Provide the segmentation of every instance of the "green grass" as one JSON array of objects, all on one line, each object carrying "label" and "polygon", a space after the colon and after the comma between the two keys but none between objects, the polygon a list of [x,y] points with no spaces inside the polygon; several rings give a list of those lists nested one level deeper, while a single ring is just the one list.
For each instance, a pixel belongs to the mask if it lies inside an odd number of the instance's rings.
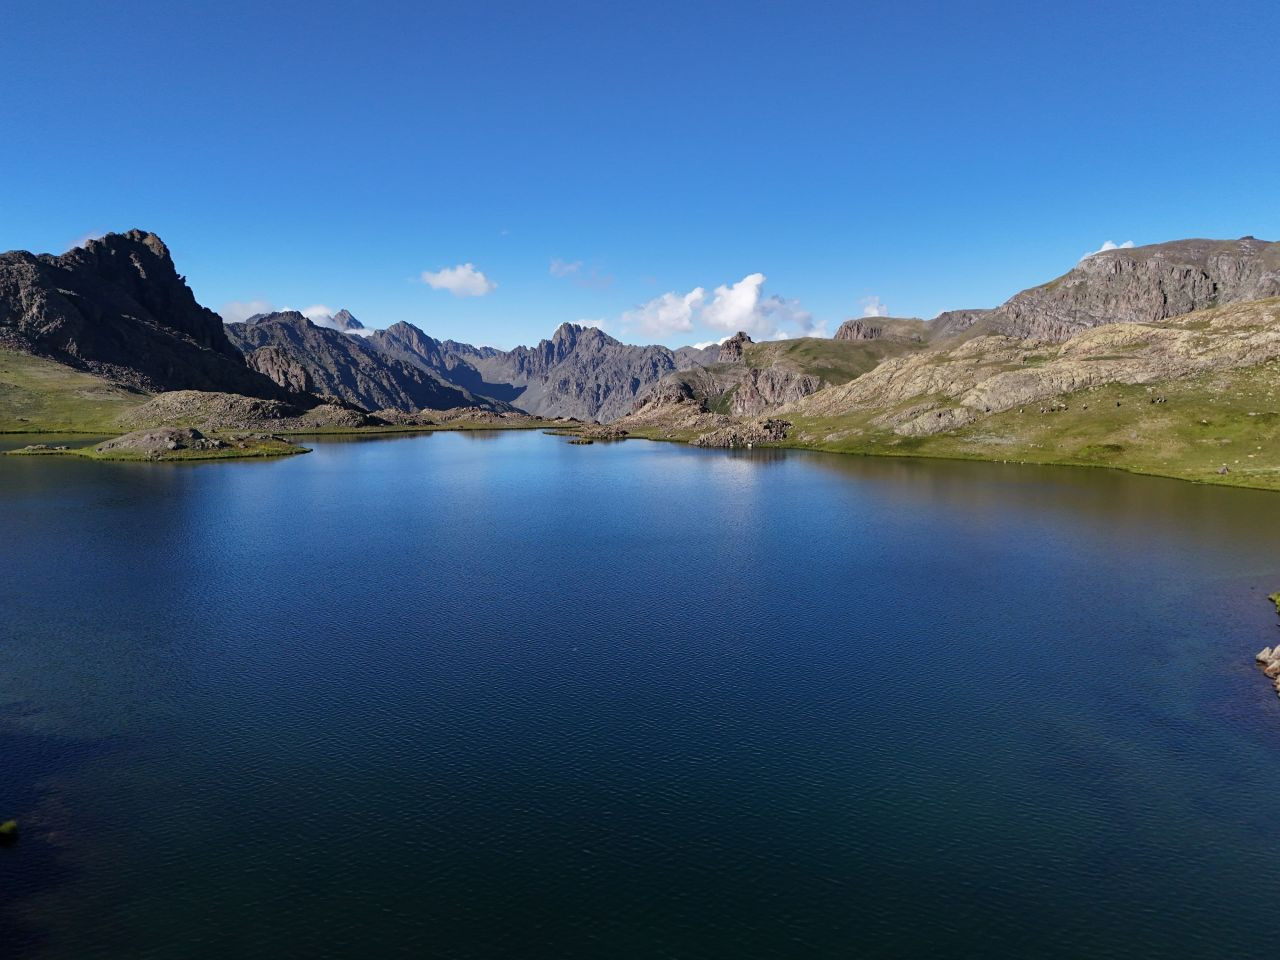
[{"label": "green grass", "polygon": [[0,845],[11,845],[18,839],[18,822],[15,820],[8,820],[0,824]]},{"label": "green grass", "polygon": [[100,378],[45,359],[0,349],[0,432],[79,433],[108,433],[117,431],[117,418],[139,406],[148,399],[147,395],[111,384]]},{"label": "green grass", "polygon": [[816,338],[795,339],[751,344],[744,348],[744,360],[751,367],[766,367],[777,364],[800,373],[818,376],[829,384],[841,384],[855,379],[873,368],[885,359],[910,353],[923,348],[924,344],[891,339],[863,341],[832,340]]},{"label": "green grass", "polygon": [[120,450],[99,452],[94,445],[79,447],[68,446],[65,450],[42,449],[36,450],[15,449],[7,452],[7,456],[48,456],[52,455],[71,456],[103,461],[144,462],[185,462],[234,459],[254,459],[287,456],[310,452],[309,448],[277,439],[247,438],[235,433],[213,432],[206,436],[222,440],[229,445],[218,449],[179,449],[152,455],[140,452]]},{"label": "green grass", "polygon": [[[1109,385],[1062,396],[988,417],[954,432],[924,437],[900,437],[869,422],[884,411],[866,411],[830,418],[790,417],[795,425],[786,445],[846,453],[919,456],[1113,467],[1135,472],[1203,482],[1280,490],[1280,365],[1266,365],[1148,386]],[[1066,411],[1041,414],[1038,409],[1066,403]],[[1166,403],[1151,404],[1152,396],[1164,396]]]},{"label": "green grass", "polygon": [[1280,591],[1269,596],[1269,600],[1275,604],[1276,608],[1278,614],[1280,614]]}]

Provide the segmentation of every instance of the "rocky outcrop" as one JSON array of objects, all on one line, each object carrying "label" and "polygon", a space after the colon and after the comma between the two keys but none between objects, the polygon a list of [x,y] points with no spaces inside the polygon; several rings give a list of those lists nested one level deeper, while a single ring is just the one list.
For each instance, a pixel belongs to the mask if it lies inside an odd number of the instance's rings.
[{"label": "rocky outcrop", "polygon": [[250,368],[224,333],[219,315],[201,306],[175,267],[168,249],[157,235],[136,230],[123,234],[109,234],[59,256],[18,251],[0,254],[0,344],[103,376],[113,382],[148,391],[182,389],[223,390],[257,397],[288,399],[287,389]]},{"label": "rocky outcrop", "polygon": [[1061,344],[1034,344],[1004,336],[979,336],[952,348],[926,351],[884,361],[870,372],[845,385],[828,388],[787,408],[813,416],[833,416],[860,410],[881,411],[871,423],[904,436],[924,436],[956,429],[986,416],[1107,383],[1149,384],[1216,371],[1257,365],[1280,359],[1280,299],[1221,307],[1154,324],[1119,323],[1088,330]]},{"label": "rocky outcrop", "polygon": [[693,445],[703,447],[740,448],[780,442],[785,439],[791,426],[790,422],[778,419],[765,419],[756,421],[732,424],[699,436],[692,441]]},{"label": "rocky outcrop", "polygon": [[752,338],[742,330],[721,344],[717,357],[717,363],[742,363],[744,347],[752,343]]},{"label": "rocky outcrop", "polygon": [[923,321],[915,318],[875,317],[850,319],[842,323],[832,339],[839,340],[859,341],[889,339],[921,343],[926,339],[926,327]]},{"label": "rocky outcrop", "polygon": [[935,340],[960,335],[987,319],[994,311],[990,309],[963,309],[942,312],[928,323],[930,337]]},{"label": "rocky outcrop", "polygon": [[796,402],[818,391],[823,385],[822,380],[815,376],[795,373],[778,367],[760,369],[750,369],[732,394],[729,411],[733,416],[754,417],[788,404]]},{"label": "rocky outcrop", "polygon": [[334,397],[369,410],[388,408],[410,411],[426,408],[441,409],[462,406],[483,406],[497,408],[503,406],[449,382],[425,367],[409,364],[377,348],[368,338],[351,336],[332,328],[319,326],[298,312],[280,312],[252,318],[247,322],[225,325],[230,339],[244,352],[247,363],[282,386],[296,391],[301,383],[317,394]]},{"label": "rocky outcrop", "polygon": [[148,456],[157,456],[174,450],[217,450],[225,446],[224,441],[206,436],[197,429],[186,427],[163,428],[139,430],[99,444],[94,449],[100,453],[117,453],[126,452]]},{"label": "rocky outcrop", "polygon": [[223,393],[195,391],[177,391],[158,394],[120,419],[121,427],[138,429],[168,426],[194,426],[204,430],[229,429],[266,429],[274,431],[298,431],[338,427],[342,428],[380,425],[380,421],[363,411],[336,403],[323,403],[306,408],[287,403]]},{"label": "rocky outcrop", "polygon": [[1255,660],[1262,669],[1265,676],[1273,682],[1273,686],[1278,696],[1280,696],[1280,645],[1274,648],[1268,647],[1257,653]]},{"label": "rocky outcrop", "polygon": [[579,433],[579,437],[589,442],[598,440],[603,441],[615,441],[624,440],[630,432],[615,424],[611,423],[584,427]]},{"label": "rocky outcrop", "polygon": [[1216,306],[1280,296],[1280,245],[1246,237],[1233,241],[1189,240],[1101,252],[1087,257],[1068,273],[1049,283],[1019,293],[993,312],[989,319],[991,331],[1018,338],[1063,341],[1087,329],[1113,323],[1151,323]]}]

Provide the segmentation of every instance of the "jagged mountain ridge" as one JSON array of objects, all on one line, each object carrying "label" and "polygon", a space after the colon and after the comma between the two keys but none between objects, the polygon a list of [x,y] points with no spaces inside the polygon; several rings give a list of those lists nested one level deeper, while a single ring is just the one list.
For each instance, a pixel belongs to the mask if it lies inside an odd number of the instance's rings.
[{"label": "jagged mountain ridge", "polygon": [[405,411],[473,406],[507,410],[506,405],[476,395],[417,364],[407,363],[379,349],[368,339],[316,324],[296,310],[255,316],[244,322],[225,325],[229,338],[244,354],[246,364],[288,389],[335,397],[371,411],[390,409]]},{"label": "jagged mountain ridge", "polygon": [[673,350],[659,345],[637,346],[625,344],[596,328],[564,323],[550,337],[533,346],[520,346],[508,351],[433,338],[409,324],[401,323],[374,333],[368,338],[374,346],[401,360],[415,363],[481,395],[499,398],[532,414],[608,421],[628,413],[637,396],[668,373],[707,363],[714,348],[699,349],[690,347]]},{"label": "jagged mountain ridge", "polygon": [[288,391],[251,368],[226,336],[220,316],[200,305],[175,267],[167,246],[153,233],[133,229],[123,234],[111,233],[57,256],[16,251],[0,254],[0,344],[143,390],[223,390],[266,399],[287,399]]}]

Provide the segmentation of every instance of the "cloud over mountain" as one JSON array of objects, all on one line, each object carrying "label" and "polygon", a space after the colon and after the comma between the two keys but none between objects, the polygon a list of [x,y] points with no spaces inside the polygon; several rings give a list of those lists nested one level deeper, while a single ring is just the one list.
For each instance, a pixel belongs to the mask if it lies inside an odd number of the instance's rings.
[{"label": "cloud over mountain", "polygon": [[437,271],[422,271],[421,280],[434,289],[446,290],[457,297],[477,297],[486,295],[497,288],[497,283],[491,280],[472,263],[468,262],[456,266],[443,268]]}]

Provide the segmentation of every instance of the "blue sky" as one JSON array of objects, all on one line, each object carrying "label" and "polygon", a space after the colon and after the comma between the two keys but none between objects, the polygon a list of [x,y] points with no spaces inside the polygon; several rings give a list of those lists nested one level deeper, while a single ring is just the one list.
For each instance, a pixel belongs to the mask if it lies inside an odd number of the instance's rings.
[{"label": "blue sky", "polygon": [[758,336],[825,330],[869,310],[928,317],[948,308],[994,305],[1018,290],[1058,275],[1105,241],[1147,243],[1189,236],[1280,238],[1280,3],[1147,2],[589,3],[15,3],[0,13],[0,248],[60,252],[85,235],[139,226],[161,234],[202,303],[346,307],[375,327],[406,319],[435,335],[503,346],[535,341],[563,321],[596,320],[624,340],[678,344],[716,339],[745,324]]}]

